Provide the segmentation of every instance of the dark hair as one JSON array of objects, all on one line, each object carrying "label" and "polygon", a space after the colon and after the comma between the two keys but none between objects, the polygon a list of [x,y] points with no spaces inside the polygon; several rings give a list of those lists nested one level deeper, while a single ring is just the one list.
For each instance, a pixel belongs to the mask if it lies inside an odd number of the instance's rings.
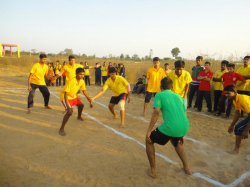
[{"label": "dark hair", "polygon": [[206,61],[205,64],[207,64],[211,65],[212,64],[208,61]]},{"label": "dark hair", "polygon": [[109,73],[116,73],[116,68],[115,67],[111,67],[109,70]]},{"label": "dark hair", "polygon": [[224,91],[237,92],[236,90],[236,86],[232,84],[233,85],[229,85],[224,88]]},{"label": "dark hair", "polygon": [[174,64],[176,69],[177,68],[184,68],[185,66],[185,62],[181,60],[176,61]]},{"label": "dark hair", "polygon": [[47,58],[46,54],[40,54],[39,58],[42,59],[43,58]]},{"label": "dark hair", "polygon": [[228,63],[228,67],[233,67],[231,68],[235,69],[235,64],[230,63],[229,65]]},{"label": "dark hair", "polygon": [[83,64],[83,62],[80,62],[80,64]]},{"label": "dark hair", "polygon": [[223,60],[221,63],[221,64],[225,64],[227,67],[229,63],[227,60]]},{"label": "dark hair", "polygon": [[166,77],[162,79],[161,82],[161,88],[164,90],[168,90],[172,88],[173,84],[172,80],[168,77]]},{"label": "dark hair", "polygon": [[69,61],[72,59],[75,59],[75,56],[71,55],[68,57]]},{"label": "dark hair", "polygon": [[59,62],[59,60],[55,61],[58,62]]},{"label": "dark hair", "polygon": [[85,72],[83,68],[77,68],[76,70],[76,74],[83,72]]},{"label": "dark hair", "polygon": [[246,59],[250,60],[250,56],[245,56],[244,59],[245,61]]},{"label": "dark hair", "polygon": [[153,60],[153,62],[158,61],[160,61],[160,58],[158,57],[154,57]]},{"label": "dark hair", "polygon": [[66,60],[65,62],[64,60],[63,64],[67,64]]},{"label": "dark hair", "polygon": [[146,77],[146,75],[142,75],[145,77]]},{"label": "dark hair", "polygon": [[197,55],[196,60],[200,60],[198,59],[203,60],[203,57],[202,56],[198,56]]},{"label": "dark hair", "polygon": [[166,66],[170,64],[166,63],[163,65]]}]

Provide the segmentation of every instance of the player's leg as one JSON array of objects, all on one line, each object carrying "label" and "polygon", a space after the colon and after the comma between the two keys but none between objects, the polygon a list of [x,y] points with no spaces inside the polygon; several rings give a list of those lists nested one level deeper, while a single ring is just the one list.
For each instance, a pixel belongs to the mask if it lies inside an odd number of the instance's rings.
[{"label": "player's leg", "polygon": [[185,154],[184,150],[182,146],[179,141],[180,141],[181,138],[175,138],[175,137],[171,139],[171,142],[172,144],[175,148],[175,150],[182,162],[183,166],[183,170],[184,170],[186,174],[190,175],[192,174],[189,168]]},{"label": "player's leg", "polygon": [[147,106],[151,99],[152,95],[152,93],[150,92],[146,92],[145,100],[144,105],[143,112],[142,116],[145,116],[145,114]]},{"label": "player's leg", "polygon": [[48,106],[50,95],[50,93],[47,87],[48,86],[39,86],[39,89],[42,94],[44,98],[44,105],[46,109],[50,109],[52,108]]},{"label": "player's leg", "polygon": [[109,103],[109,107],[108,105],[110,111],[113,115],[113,118],[116,119],[118,118],[118,116],[115,111],[114,108],[115,104],[113,103]]},{"label": "player's leg", "polygon": [[[82,116],[82,112],[84,107],[84,105],[85,104],[81,103],[81,100],[80,103],[76,105],[78,108],[78,115],[77,119],[82,121],[86,121],[85,120]],[[77,99],[79,100],[78,97]]]},{"label": "player's leg", "polygon": [[63,104],[66,110],[66,113],[63,118],[62,124],[59,130],[59,134],[63,136],[67,135],[66,134],[64,130],[66,124],[73,112],[73,109],[71,108],[67,109],[67,107],[65,103],[65,101],[62,101]]},{"label": "player's leg", "polygon": [[31,86],[32,90],[29,92],[28,99],[28,109],[27,113],[30,113],[31,111],[31,109],[33,106],[34,101],[35,91],[39,86],[34,84],[31,84]]}]

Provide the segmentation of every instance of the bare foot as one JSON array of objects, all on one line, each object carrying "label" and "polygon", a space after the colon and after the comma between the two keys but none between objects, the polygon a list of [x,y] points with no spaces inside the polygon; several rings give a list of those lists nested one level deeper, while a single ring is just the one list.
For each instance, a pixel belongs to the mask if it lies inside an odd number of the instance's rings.
[{"label": "bare foot", "polygon": [[192,175],[192,172],[188,169],[190,168],[182,168],[184,172],[188,175]]},{"label": "bare foot", "polygon": [[28,111],[26,112],[27,114],[31,113],[31,108],[28,108]]},{"label": "bare foot", "polygon": [[157,179],[157,177],[156,173],[153,173],[150,168],[148,171],[147,169],[147,175],[153,178],[153,179]]},{"label": "bare foot", "polygon": [[81,116],[82,117],[77,117],[78,120],[82,121],[86,121],[86,119],[85,119]]},{"label": "bare foot", "polygon": [[116,113],[113,117],[113,119],[117,119],[118,117],[118,115]]},{"label": "bare foot", "polygon": [[125,126],[126,125],[122,124],[121,123],[120,128],[125,128]]},{"label": "bare foot", "polygon": [[47,106],[45,106],[45,109],[53,109],[51,107]]},{"label": "bare foot", "polygon": [[229,152],[229,154],[231,154],[235,155],[239,154],[239,150],[234,149],[233,151]]},{"label": "bare foot", "polygon": [[66,135],[65,131],[60,129],[59,132],[59,133],[61,136],[65,136]]}]

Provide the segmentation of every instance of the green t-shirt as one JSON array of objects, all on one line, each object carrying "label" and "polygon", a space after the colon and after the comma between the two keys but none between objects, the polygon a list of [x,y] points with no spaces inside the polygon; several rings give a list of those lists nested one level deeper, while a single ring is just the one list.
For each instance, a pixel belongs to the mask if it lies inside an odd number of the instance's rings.
[{"label": "green t-shirt", "polygon": [[181,137],[186,135],[188,131],[189,127],[189,122],[186,116],[185,112],[186,110],[183,98],[177,94],[169,90],[165,90],[156,94],[154,101],[153,107],[156,108],[154,107],[160,108],[163,118],[164,122],[158,127],[159,131],[166,135],[173,137]]}]

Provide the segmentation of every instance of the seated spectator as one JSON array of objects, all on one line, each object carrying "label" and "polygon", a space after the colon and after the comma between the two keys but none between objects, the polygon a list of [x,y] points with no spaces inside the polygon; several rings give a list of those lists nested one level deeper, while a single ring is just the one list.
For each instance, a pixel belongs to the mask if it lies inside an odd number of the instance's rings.
[{"label": "seated spectator", "polygon": [[139,78],[137,83],[135,85],[133,89],[132,93],[137,93],[137,91],[139,87],[139,86],[143,85],[143,79],[141,78]]}]

